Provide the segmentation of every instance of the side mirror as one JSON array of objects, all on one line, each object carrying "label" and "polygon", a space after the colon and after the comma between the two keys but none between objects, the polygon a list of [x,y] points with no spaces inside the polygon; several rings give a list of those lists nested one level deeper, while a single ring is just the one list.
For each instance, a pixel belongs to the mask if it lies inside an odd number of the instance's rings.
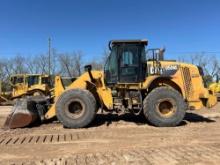
[{"label": "side mirror", "polygon": [[85,72],[91,72],[92,68],[92,65],[85,65],[84,68]]}]

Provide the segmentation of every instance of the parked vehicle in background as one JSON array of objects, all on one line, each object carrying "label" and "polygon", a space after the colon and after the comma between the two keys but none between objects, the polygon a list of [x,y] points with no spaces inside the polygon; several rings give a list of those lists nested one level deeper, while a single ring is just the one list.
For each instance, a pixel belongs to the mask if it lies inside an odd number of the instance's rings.
[{"label": "parked vehicle in background", "polygon": [[50,82],[50,78],[48,75],[34,74],[15,74],[17,75],[12,75],[9,80],[9,84],[11,88],[11,90],[9,91],[3,91],[2,88],[2,83],[0,83],[0,104],[13,104],[16,99],[21,98],[25,96],[46,96],[50,94],[51,85]]}]

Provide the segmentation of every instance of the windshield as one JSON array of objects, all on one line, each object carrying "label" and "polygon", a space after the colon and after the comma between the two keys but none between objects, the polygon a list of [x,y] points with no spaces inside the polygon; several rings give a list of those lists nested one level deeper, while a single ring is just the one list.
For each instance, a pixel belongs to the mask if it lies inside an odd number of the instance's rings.
[{"label": "windshield", "polygon": [[116,49],[117,50],[116,48],[112,48],[112,50],[110,56],[108,58],[104,69],[105,71],[109,71],[112,75],[116,75],[117,73],[117,53]]},{"label": "windshield", "polygon": [[138,54],[139,50],[138,47],[134,46],[133,47],[129,46],[130,47],[121,47],[119,50],[121,57],[121,62],[120,60],[121,64],[120,65],[121,67],[128,66],[128,65],[131,66],[133,65],[134,66],[138,65]]},{"label": "windshield", "polygon": [[28,84],[29,86],[33,85],[38,84],[39,80],[39,76],[32,76],[28,77]]},{"label": "windshield", "polygon": [[22,77],[11,77],[11,83],[15,85],[18,84],[23,83],[24,82],[24,78]]},{"label": "windshield", "polygon": [[49,77],[42,77],[42,84],[49,84],[50,80],[49,82]]},{"label": "windshield", "polygon": [[117,82],[118,72],[118,66],[117,51],[117,47],[113,47],[111,51],[110,55],[107,60],[104,68],[105,76],[105,81],[108,83],[115,83]]},{"label": "windshield", "polygon": [[108,56],[106,62],[104,66],[104,71],[107,71],[109,67],[109,62],[110,56]]}]

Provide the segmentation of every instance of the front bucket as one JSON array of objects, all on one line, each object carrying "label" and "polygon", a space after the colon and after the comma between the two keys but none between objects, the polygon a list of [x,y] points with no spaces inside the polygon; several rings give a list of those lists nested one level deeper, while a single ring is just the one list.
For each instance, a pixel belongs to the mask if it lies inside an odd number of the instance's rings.
[{"label": "front bucket", "polygon": [[38,114],[34,106],[32,101],[28,101],[27,99],[22,99],[18,100],[14,106],[13,105],[12,111],[7,118],[3,127],[5,129],[9,129],[20,128],[25,127],[35,122],[38,118]]}]

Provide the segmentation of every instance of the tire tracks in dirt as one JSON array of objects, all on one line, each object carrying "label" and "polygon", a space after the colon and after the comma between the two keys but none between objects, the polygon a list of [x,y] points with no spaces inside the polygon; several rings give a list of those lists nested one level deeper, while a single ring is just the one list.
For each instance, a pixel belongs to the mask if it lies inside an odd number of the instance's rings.
[{"label": "tire tracks in dirt", "polygon": [[22,160],[14,162],[12,161],[6,161],[0,163],[2,164],[11,164],[34,165],[32,164],[41,165],[69,165],[100,164],[141,164],[150,164],[148,165],[165,164],[173,165],[180,164],[195,164],[199,162],[206,164],[217,164],[220,160],[220,149],[213,145],[199,145],[195,146],[177,146],[169,148],[152,149],[142,148],[126,150],[101,152],[91,153],[72,154],[58,157],[58,158],[47,159],[31,160]]}]

